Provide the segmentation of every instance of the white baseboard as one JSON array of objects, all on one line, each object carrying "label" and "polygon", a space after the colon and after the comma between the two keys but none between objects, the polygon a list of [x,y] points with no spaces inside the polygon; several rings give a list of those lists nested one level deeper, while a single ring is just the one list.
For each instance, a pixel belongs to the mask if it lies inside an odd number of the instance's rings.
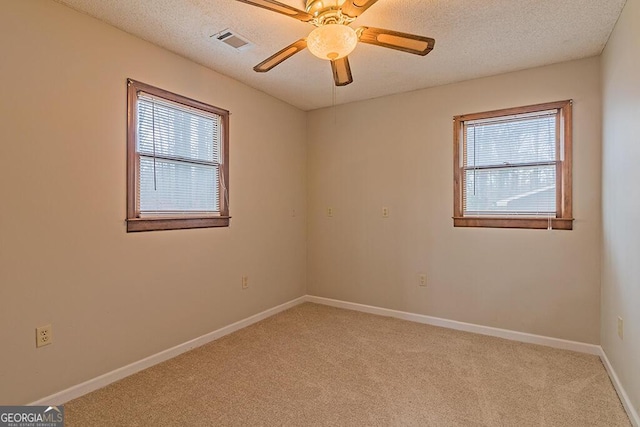
[{"label": "white baseboard", "polygon": [[126,377],[152,366],[177,356],[192,349],[196,348],[272,316],[278,313],[303,303],[307,298],[303,296],[290,301],[224,327],[212,332],[130,364],[59,392],[28,404],[31,405],[60,405]]},{"label": "white baseboard", "polygon": [[606,354],[600,346],[584,343],[479,325],[401,311],[308,295],[295,299],[224,327],[212,332],[97,377],[31,403],[28,405],[60,405],[145,369],[215,340],[305,302],[309,302],[401,319],[431,325],[523,342],[596,355],[600,356],[607,372],[634,427],[640,427],[640,418],[618,378]]},{"label": "white baseboard", "polygon": [[601,347],[596,345],[543,336],[503,329],[456,321],[435,317],[354,303],[315,296],[307,295],[306,301],[321,304],[363,312],[396,318],[441,327],[497,337],[522,342],[547,346],[560,349],[568,350],[595,355],[601,355]]},{"label": "white baseboard", "polygon": [[600,357],[607,372],[614,386],[631,422],[634,427],[640,427],[640,417],[633,405],[630,399],[622,385],[605,352],[601,347]]}]

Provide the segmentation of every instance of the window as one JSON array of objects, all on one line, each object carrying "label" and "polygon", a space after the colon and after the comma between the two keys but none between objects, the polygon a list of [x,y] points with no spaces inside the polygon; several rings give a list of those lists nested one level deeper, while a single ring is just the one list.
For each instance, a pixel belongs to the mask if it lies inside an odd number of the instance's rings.
[{"label": "window", "polygon": [[229,226],[228,117],[228,111],[215,107],[132,80],[128,80],[128,98],[127,225],[127,232]]},{"label": "window", "polygon": [[463,227],[530,228],[571,230],[573,225],[571,189],[572,179],[572,101],[557,102],[454,117],[454,227]]}]

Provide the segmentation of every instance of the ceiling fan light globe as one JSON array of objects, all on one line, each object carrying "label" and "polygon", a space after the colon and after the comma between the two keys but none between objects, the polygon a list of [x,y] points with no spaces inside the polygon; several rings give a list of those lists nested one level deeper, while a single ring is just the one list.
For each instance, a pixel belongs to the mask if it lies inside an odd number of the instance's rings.
[{"label": "ceiling fan light globe", "polygon": [[307,38],[307,47],[313,55],[321,59],[328,60],[335,60],[348,56],[355,48],[358,41],[358,37],[355,31],[350,27],[340,24],[328,24],[317,28],[311,32]]}]

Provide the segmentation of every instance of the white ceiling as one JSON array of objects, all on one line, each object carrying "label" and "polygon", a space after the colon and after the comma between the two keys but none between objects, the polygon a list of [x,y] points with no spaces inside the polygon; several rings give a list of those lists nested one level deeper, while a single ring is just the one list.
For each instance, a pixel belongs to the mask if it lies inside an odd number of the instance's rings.
[{"label": "white ceiling", "polygon": [[[380,0],[355,21],[353,27],[364,25],[423,35],[436,39],[435,49],[425,57],[417,56],[361,43],[349,57],[354,80],[350,86],[336,88],[335,104],[371,98],[569,60],[598,55],[604,47],[626,0]],[[333,105],[333,80],[329,63],[316,58],[306,50],[294,56],[267,73],[255,73],[252,67],[294,41],[306,36],[315,27],[285,16],[232,0],[56,0],[62,3],[206,66],[305,110]],[[239,52],[209,36],[228,28],[234,30],[255,44],[251,49]],[[304,9],[304,0],[279,0],[300,9]]]}]

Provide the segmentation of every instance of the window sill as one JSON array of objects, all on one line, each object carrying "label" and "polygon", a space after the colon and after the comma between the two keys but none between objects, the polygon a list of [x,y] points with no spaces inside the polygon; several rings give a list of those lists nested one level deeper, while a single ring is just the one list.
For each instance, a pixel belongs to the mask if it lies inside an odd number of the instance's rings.
[{"label": "window sill", "polygon": [[542,218],[522,217],[518,218],[504,217],[453,217],[454,223],[454,227],[471,227],[494,228],[509,228],[532,229],[548,229],[550,224],[552,229],[563,230],[572,230],[574,218],[553,218],[550,220],[547,218]]},{"label": "window sill", "polygon": [[127,232],[157,231],[162,230],[190,229],[197,228],[229,227],[231,217],[227,216],[217,216],[215,217],[198,217],[194,218],[176,217],[137,218],[132,218],[127,220]]}]

